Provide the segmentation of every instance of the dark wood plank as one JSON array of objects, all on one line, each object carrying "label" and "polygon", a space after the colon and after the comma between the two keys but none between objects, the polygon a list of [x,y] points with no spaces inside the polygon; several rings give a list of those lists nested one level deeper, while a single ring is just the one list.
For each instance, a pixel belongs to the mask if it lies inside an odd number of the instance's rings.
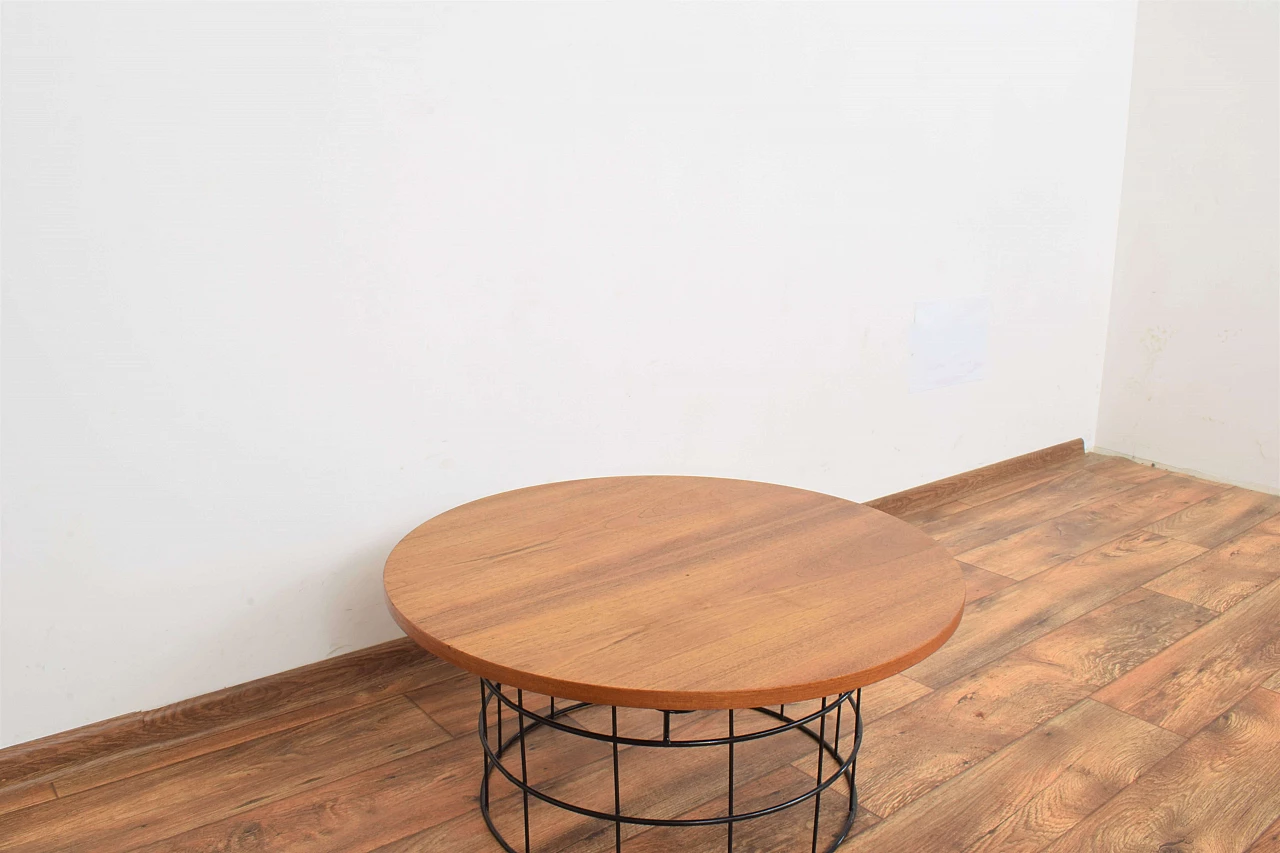
[{"label": "dark wood plank", "polygon": [[1219,545],[1280,513],[1280,497],[1241,488],[1230,488],[1147,526],[1146,530],[1209,548]]},{"label": "dark wood plank", "polygon": [[[187,740],[202,739],[220,732],[229,732],[248,723],[291,713],[294,724],[306,717],[309,706],[320,716],[331,713],[334,706],[360,701],[375,701],[449,675],[448,667],[404,638],[145,712],[128,715],[0,750],[0,785],[36,778],[56,779],[62,769],[76,765],[78,777],[94,774],[100,779],[109,779],[113,771],[104,766],[91,771],[87,763],[97,761],[112,762],[143,750],[172,747]],[[127,775],[148,762],[129,759],[120,763],[119,775]],[[170,754],[188,757],[198,753],[198,745],[184,755],[181,750]],[[79,790],[84,783],[70,785],[70,790]]]},{"label": "dark wood plank", "polygon": [[1045,521],[1006,537],[958,555],[962,561],[1018,579],[1024,579],[1099,546],[1219,492],[1224,487],[1174,475],[1166,475],[1116,495]]},{"label": "dark wood plank", "polygon": [[207,823],[215,816],[232,816],[258,805],[356,773],[446,741],[449,736],[402,696],[189,760],[0,817],[0,838],[6,839],[6,853],[32,853],[48,851],[107,853],[132,849]]},{"label": "dark wood plank", "polygon": [[884,512],[895,515],[960,499],[969,492],[978,490],[1030,470],[1037,470],[1083,455],[1083,440],[1073,440],[1032,452],[927,484],[870,501],[867,505]]},{"label": "dark wood plank", "polygon": [[1095,458],[1088,464],[1089,469],[1099,474],[1137,484],[1146,483],[1166,475],[1168,471],[1154,466],[1141,464],[1120,456],[1108,456],[1094,453],[1089,455]]},{"label": "dark wood plank", "polygon": [[10,786],[0,787],[0,815],[12,812],[55,799],[56,793],[51,783],[40,781],[18,783]]},{"label": "dark wood plank", "polygon": [[966,602],[970,604],[1012,584],[1016,582],[1014,579],[964,563],[959,563],[965,578],[966,588]]},{"label": "dark wood plank", "polygon": [[1095,698],[1147,721],[1188,737],[1270,678],[1280,667],[1280,581],[1276,581],[1158,654],[1095,694]]},{"label": "dark wood plank", "polygon": [[909,677],[935,688],[994,660],[1158,576],[1203,551],[1200,547],[1142,531],[1129,535],[1052,568],[1036,576],[1033,583],[1023,582],[1014,584],[970,604],[957,632],[943,648],[908,671]]},{"label": "dark wood plank", "polygon": [[848,842],[842,851],[989,851],[1034,853],[1096,809],[1183,742],[1180,737],[1087,698],[970,769],[965,771]]},{"label": "dark wood plank", "polygon": [[922,529],[955,555],[1000,539],[1041,522],[1046,518],[1062,514],[1134,488],[1134,484],[1103,477],[1085,469],[1064,474],[1002,498],[958,512],[922,525]]},{"label": "dark wood plank", "polygon": [[1203,611],[1184,602],[1142,590],[1110,607],[1101,608],[1048,634],[980,670],[954,681],[866,726],[858,768],[861,802],[872,813],[884,818],[1058,714],[1199,625]]},{"label": "dark wood plank", "polygon": [[470,739],[456,739],[318,787],[218,820],[137,849],[132,853],[206,853],[210,851],[269,853],[302,850],[312,853],[361,853],[444,822],[476,808],[479,779],[479,744]]},{"label": "dark wood plank", "polygon": [[1131,850],[1176,851],[1180,853],[1222,853],[1245,850],[1280,813],[1280,696],[1262,689],[1251,693],[1124,790],[1045,849],[1054,853]]},{"label": "dark wood plank", "polygon": [[1220,612],[1226,610],[1280,577],[1280,516],[1265,521],[1148,583],[1147,587]]}]

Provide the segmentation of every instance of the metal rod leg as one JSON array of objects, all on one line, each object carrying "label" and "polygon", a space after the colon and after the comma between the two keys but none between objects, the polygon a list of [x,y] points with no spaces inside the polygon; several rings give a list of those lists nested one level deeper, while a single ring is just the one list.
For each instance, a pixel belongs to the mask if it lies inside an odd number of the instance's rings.
[{"label": "metal rod leg", "polygon": [[[612,750],[615,817],[620,819],[621,813],[619,772],[617,706],[611,706],[612,720]],[[615,853],[621,853],[622,845],[621,820],[615,819]]]},{"label": "metal rod leg", "polygon": [[[735,744],[731,739],[728,747],[729,770],[728,783],[728,814],[731,818],[734,814],[734,783],[735,769],[734,765],[735,753]],[[728,853],[733,853],[734,822],[730,821],[727,825],[727,847]],[[729,712],[729,736],[732,740],[735,735],[734,712],[731,708]]]},{"label": "metal rod leg", "polygon": [[[820,785],[822,781],[823,761],[825,750],[826,714],[821,715],[819,739],[817,771],[817,780]],[[817,853],[820,816],[821,790],[814,795],[814,818],[812,838],[811,853]],[[822,710],[826,710],[828,702],[825,696],[822,701]]]},{"label": "metal rod leg", "polygon": [[[485,682],[482,678],[480,682],[481,700],[481,724],[480,728],[482,740],[488,743],[488,732],[487,695]],[[489,760],[487,751],[482,750],[483,766],[482,787],[483,801],[487,808],[489,804],[489,787],[488,783],[489,771]]]},{"label": "metal rod leg", "polygon": [[[519,731],[521,766],[521,779],[524,786],[528,785],[527,761],[525,737],[525,722],[523,700],[523,689],[517,689],[517,704],[519,720]],[[529,794],[527,790],[523,790],[523,813],[524,831],[525,853],[530,853]]]}]

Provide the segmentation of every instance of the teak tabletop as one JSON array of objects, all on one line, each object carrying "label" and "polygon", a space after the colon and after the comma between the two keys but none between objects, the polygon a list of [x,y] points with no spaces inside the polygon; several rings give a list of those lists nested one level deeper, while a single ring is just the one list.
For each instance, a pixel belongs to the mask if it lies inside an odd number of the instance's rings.
[{"label": "teak tabletop", "polygon": [[397,545],[386,562],[384,582],[391,611],[402,628],[422,646],[447,661],[493,681],[563,698],[600,704],[671,710],[725,709],[789,703],[841,693],[882,679],[918,662],[942,645],[958,626],[966,595],[962,573],[947,551],[913,526],[855,502],[796,488],[740,480],[670,476],[640,476],[581,480],[540,485],[487,497],[447,511],[416,528]]}]

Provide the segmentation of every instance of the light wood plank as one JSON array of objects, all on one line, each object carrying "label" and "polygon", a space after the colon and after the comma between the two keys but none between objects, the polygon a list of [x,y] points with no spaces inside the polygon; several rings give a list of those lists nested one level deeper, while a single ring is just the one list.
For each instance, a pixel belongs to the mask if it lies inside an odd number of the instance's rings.
[{"label": "light wood plank", "polygon": [[1098,692],[1094,698],[1148,721],[1188,737],[1270,678],[1280,667],[1280,581],[1276,581],[1158,654]]},{"label": "light wood plank", "polygon": [[1009,586],[968,605],[962,622],[950,641],[936,653],[907,671],[910,677],[934,688],[992,661],[1160,575],[1203,551],[1198,546],[1139,531],[1038,574],[1034,583],[1022,582]]},{"label": "light wood plank", "polygon": [[1280,813],[1280,696],[1260,689],[1247,695],[1236,705],[1046,849],[1046,853],[1076,853],[1082,851],[1158,850],[1185,853],[1221,853],[1246,849]]},{"label": "light wood plank", "polygon": [[1145,530],[1196,544],[1206,548],[1212,548],[1243,533],[1258,524],[1276,516],[1280,511],[1280,497],[1241,488],[1229,488],[1181,511],[1148,525]]},{"label": "light wood plank", "polygon": [[1273,824],[1264,831],[1261,835],[1248,849],[1247,853],[1280,853],[1280,817]]},{"label": "light wood plank", "polygon": [[[1204,610],[1142,589],[1108,607],[1101,608],[1046,635],[1002,659],[939,689],[867,726],[858,765],[859,783],[863,804],[875,815],[885,817],[1056,715],[1200,624]],[[812,763],[807,756],[796,765],[812,773]]]},{"label": "light wood plank", "polygon": [[922,525],[923,530],[955,555],[1000,539],[1041,522],[1048,516],[1059,515],[1134,488],[1133,484],[1102,477],[1084,469],[1061,475],[1015,493]]},{"label": "light wood plank", "polygon": [[1219,492],[1224,487],[1174,475],[1167,475],[1111,497],[1058,516],[996,541],[957,555],[962,561],[1018,579],[1024,579],[1106,543]]},{"label": "light wood plank", "polygon": [[1003,479],[988,486],[964,494],[964,502],[970,506],[977,506],[1023,490],[1044,482],[1086,467],[1094,461],[1093,454],[1084,454],[1042,469],[1033,469],[1011,477]]},{"label": "light wood plank", "polygon": [[957,500],[937,506],[927,507],[903,512],[895,515],[900,519],[919,526],[969,508],[969,504]]},{"label": "light wood plank", "polygon": [[45,853],[56,838],[59,850],[104,853],[128,850],[207,823],[213,815],[231,816],[263,803],[358,772],[445,741],[449,736],[404,697],[398,697],[144,774],[68,796],[0,817],[0,838],[6,839],[6,853]]},{"label": "light wood plank", "polygon": [[1165,475],[1168,471],[1149,465],[1144,465],[1119,456],[1108,456],[1097,454],[1090,454],[1091,460],[1087,467],[1092,471],[1099,474],[1137,484],[1149,482]]},{"label": "light wood plank", "polygon": [[966,602],[970,604],[1012,584],[1016,582],[1011,578],[964,563],[959,563],[965,578],[966,588]]},{"label": "light wood plank", "polygon": [[1280,577],[1280,518],[1272,518],[1229,540],[1148,583],[1147,587],[1220,612],[1224,611]]},{"label": "light wood plank", "polygon": [[851,853],[889,851],[1000,851],[1004,853],[1034,853],[1097,808],[1184,741],[1180,737],[1095,702],[1086,699],[851,840],[844,849]]},{"label": "light wood plank", "polygon": [[1276,671],[1278,672],[1265,682],[1263,686],[1271,690],[1280,691],[1280,671]]}]

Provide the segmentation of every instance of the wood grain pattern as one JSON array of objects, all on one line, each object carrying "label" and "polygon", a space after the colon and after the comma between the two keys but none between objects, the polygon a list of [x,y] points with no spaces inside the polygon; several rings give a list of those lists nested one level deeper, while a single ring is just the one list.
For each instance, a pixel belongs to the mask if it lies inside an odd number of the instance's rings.
[{"label": "wood grain pattern", "polygon": [[1220,612],[1226,610],[1280,577],[1280,518],[1272,518],[1147,583],[1147,587]]},{"label": "wood grain pattern", "polygon": [[959,560],[1019,579],[1024,579],[1083,553],[1222,491],[1220,486],[1173,475],[1166,475],[1116,495],[1061,515],[1006,537],[958,555]]},{"label": "wood grain pattern", "polygon": [[1014,579],[968,564],[960,563],[966,586],[966,603],[972,603],[1014,583]]},{"label": "wood grain pattern", "polygon": [[1247,853],[1280,853],[1280,817],[1269,827],[1268,827],[1248,849]]},{"label": "wood grain pattern", "polygon": [[1046,849],[1055,853],[1130,850],[1175,851],[1182,853],[1219,853],[1245,850],[1280,813],[1280,696],[1260,689],[1247,695],[1237,704]]},{"label": "wood grain pattern", "polygon": [[1070,441],[1032,452],[937,481],[870,501],[867,505],[880,511],[895,515],[945,503],[964,497],[967,493],[975,491],[1029,470],[1037,470],[1082,456],[1084,451],[1082,438]]},{"label": "wood grain pattern", "polygon": [[844,849],[852,853],[876,851],[989,851],[1034,853],[1134,781],[1145,770],[1184,742],[1180,737],[1098,703],[1085,699],[980,763],[901,809],[894,820],[885,822],[853,838]]},{"label": "wood grain pattern", "polygon": [[[304,722],[365,702],[377,701],[448,676],[451,669],[405,638],[149,711],[127,715],[0,750],[0,785],[38,778],[62,782],[62,771],[74,767],[75,781],[66,780],[64,794],[92,786],[94,779],[111,779],[160,766],[168,760],[181,760],[257,736],[240,728],[260,724],[259,733]],[[266,721],[286,715],[279,725]]]},{"label": "wood grain pattern", "polygon": [[921,529],[954,554],[959,554],[1000,539],[1043,521],[1046,512],[1052,511],[1061,514],[1090,504],[1133,488],[1132,484],[1103,477],[1086,470],[1078,470],[1048,480],[1011,495],[951,514],[943,518],[922,525]]},{"label": "wood grain pattern", "polygon": [[1239,488],[1230,488],[1147,526],[1146,530],[1209,548],[1219,545],[1280,513],[1280,497]]},{"label": "wood grain pattern", "polygon": [[957,500],[945,504],[914,510],[896,513],[895,517],[916,525],[921,525],[947,516],[963,510],[969,508],[969,505],[961,501]]},{"label": "wood grain pattern", "polygon": [[210,814],[234,815],[254,805],[382,764],[448,739],[447,735],[402,696],[386,701],[134,777],[0,816],[0,838],[6,839],[5,853],[28,853],[53,849],[99,853],[128,850],[207,823]]},{"label": "wood grain pattern", "polygon": [[1119,456],[1108,456],[1092,453],[1092,458],[1088,465],[1089,469],[1099,474],[1137,484],[1146,483],[1166,475],[1168,471],[1149,465],[1144,465]]},{"label": "wood grain pattern", "polygon": [[910,670],[910,677],[934,688],[998,658],[1159,575],[1202,552],[1199,547],[1142,531],[1122,538],[1043,572],[1034,584],[1018,583],[1000,590],[968,605],[968,615],[952,638],[942,649]]},{"label": "wood grain pattern", "polygon": [[1000,479],[964,494],[963,502],[969,506],[977,506],[1026,489],[1041,483],[1089,466],[1098,458],[1091,452],[1040,468],[1032,468],[1017,474]]},{"label": "wood grain pattern", "polygon": [[1164,650],[1095,694],[1095,698],[1147,721],[1189,737],[1280,670],[1280,581],[1275,582]]},{"label": "wood grain pattern", "polygon": [[858,766],[861,803],[877,816],[885,817],[1046,721],[1195,628],[1210,614],[1187,603],[1142,590],[1069,623],[994,663],[941,688],[867,726]]},{"label": "wood grain pattern", "polygon": [[1272,690],[1280,691],[1280,670],[1278,670],[1276,674],[1266,681],[1263,686]]},{"label": "wood grain pattern", "polygon": [[52,800],[56,798],[56,793],[51,783],[40,781],[18,783],[10,786],[0,787],[0,815]]},{"label": "wood grain pattern", "polygon": [[430,651],[468,671],[523,689],[601,704],[682,710],[750,707],[798,701],[849,690],[894,674],[927,656],[950,636],[963,613],[965,589],[960,569],[945,551],[911,525],[858,504],[804,490],[747,481],[692,477],[619,477],[548,484],[492,496],[443,513],[404,537],[388,559],[383,579],[392,613],[408,634]]}]

